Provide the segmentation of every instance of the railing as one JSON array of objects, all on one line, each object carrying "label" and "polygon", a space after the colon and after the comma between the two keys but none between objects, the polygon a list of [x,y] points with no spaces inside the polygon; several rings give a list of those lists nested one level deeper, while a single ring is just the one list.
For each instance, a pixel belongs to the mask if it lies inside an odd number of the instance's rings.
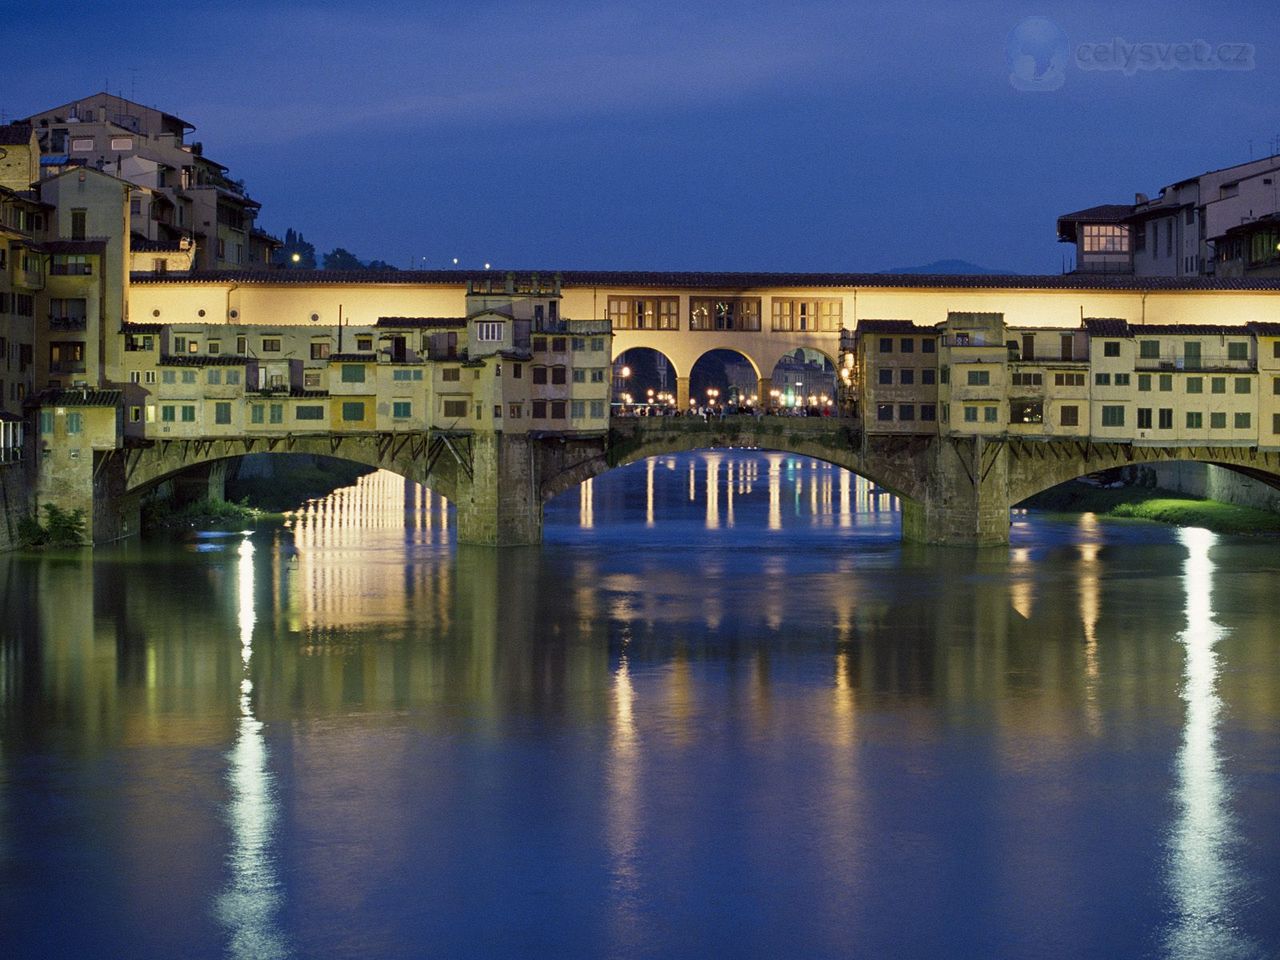
[{"label": "railing", "polygon": [[76,361],[67,360],[65,361],[55,361],[51,362],[49,367],[50,373],[58,373],[62,374],[75,373],[84,373],[86,370],[86,365],[84,360]]},{"label": "railing", "polygon": [[1138,356],[1135,361],[1135,370],[1161,372],[1222,370],[1251,371],[1256,370],[1256,361],[1249,357],[1240,358],[1221,354],[1202,355],[1197,357],[1183,354],[1162,354],[1157,356]]},{"label": "railing", "polygon": [[49,326],[52,331],[66,332],[67,331],[83,331],[87,329],[87,317],[83,316],[61,316],[49,315]]},{"label": "railing", "polygon": [[21,447],[0,447],[0,465],[4,465],[17,464],[23,462],[23,452]]},{"label": "railing", "polygon": [[558,319],[544,320],[539,324],[534,325],[538,328],[533,332],[543,334],[560,334],[576,336],[597,336],[610,334],[612,327],[610,320],[574,320],[559,318]]}]

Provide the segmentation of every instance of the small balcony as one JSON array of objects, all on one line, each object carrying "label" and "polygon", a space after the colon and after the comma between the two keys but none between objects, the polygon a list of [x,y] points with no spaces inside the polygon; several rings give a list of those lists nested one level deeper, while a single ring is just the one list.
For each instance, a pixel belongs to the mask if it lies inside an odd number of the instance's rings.
[{"label": "small balcony", "polygon": [[49,330],[59,332],[85,331],[87,327],[87,317],[72,315],[48,315]]}]

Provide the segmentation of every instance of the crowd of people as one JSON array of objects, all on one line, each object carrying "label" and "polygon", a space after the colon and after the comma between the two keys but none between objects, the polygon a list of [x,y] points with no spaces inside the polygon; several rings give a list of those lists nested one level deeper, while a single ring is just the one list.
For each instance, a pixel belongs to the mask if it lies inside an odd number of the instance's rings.
[{"label": "crowd of people", "polygon": [[692,405],[685,411],[671,405],[654,403],[626,404],[613,404],[612,414],[616,417],[696,417],[706,422],[727,417],[748,416],[758,418],[766,416],[791,417],[832,417],[837,415],[832,405],[791,406],[764,407],[757,405],[719,404]]}]

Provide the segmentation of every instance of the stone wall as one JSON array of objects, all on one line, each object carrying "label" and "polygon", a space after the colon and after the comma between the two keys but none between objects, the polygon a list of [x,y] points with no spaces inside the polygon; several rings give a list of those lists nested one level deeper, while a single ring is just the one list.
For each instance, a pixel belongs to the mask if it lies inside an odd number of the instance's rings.
[{"label": "stone wall", "polygon": [[30,513],[31,507],[31,486],[28,479],[25,463],[0,465],[0,551],[10,550],[18,546],[18,525],[22,518]]},{"label": "stone wall", "polygon": [[1238,505],[1280,512],[1280,490],[1229,469],[1200,463],[1188,462],[1168,462],[1141,468],[1149,473],[1137,479],[1142,483],[1195,496]]}]

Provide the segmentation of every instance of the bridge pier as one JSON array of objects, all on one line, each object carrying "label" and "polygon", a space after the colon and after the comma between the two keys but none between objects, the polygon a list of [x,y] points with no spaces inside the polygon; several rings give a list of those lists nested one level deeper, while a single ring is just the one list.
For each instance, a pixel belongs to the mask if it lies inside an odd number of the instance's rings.
[{"label": "bridge pier", "polygon": [[676,377],[676,409],[683,413],[688,411],[690,398],[690,377]]},{"label": "bridge pier", "polygon": [[522,435],[505,435],[501,433],[482,433],[473,437],[470,482],[460,484],[455,501],[458,543],[496,546],[537,545],[542,539],[542,502],[539,486],[536,441]]},{"label": "bridge pier", "polygon": [[979,546],[1007,544],[1010,530],[1009,468],[1007,448],[1002,441],[990,441],[980,437],[938,437],[925,457],[926,476],[924,496],[915,500],[901,499],[903,540],[934,545]]}]

